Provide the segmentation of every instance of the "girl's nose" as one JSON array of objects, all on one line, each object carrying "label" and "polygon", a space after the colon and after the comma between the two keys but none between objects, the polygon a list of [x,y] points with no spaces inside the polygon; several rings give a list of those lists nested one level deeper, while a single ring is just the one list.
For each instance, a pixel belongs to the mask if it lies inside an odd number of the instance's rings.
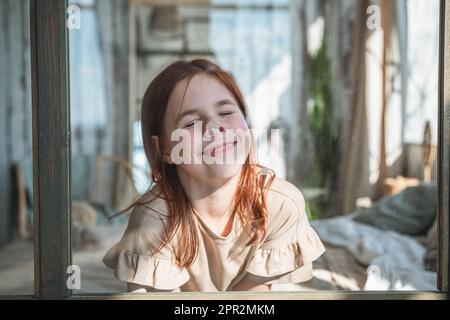
[{"label": "girl's nose", "polygon": [[206,125],[206,126],[204,134],[204,138],[208,140],[212,139],[216,139],[218,137],[216,137],[218,133],[223,133],[225,132],[225,128],[220,124],[215,122],[211,122]]}]

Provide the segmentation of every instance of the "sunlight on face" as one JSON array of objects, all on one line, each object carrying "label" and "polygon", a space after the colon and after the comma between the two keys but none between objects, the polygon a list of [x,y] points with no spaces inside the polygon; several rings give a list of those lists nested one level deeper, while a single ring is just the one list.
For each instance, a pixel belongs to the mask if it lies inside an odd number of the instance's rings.
[{"label": "sunlight on face", "polygon": [[[178,169],[193,177],[202,178],[230,178],[239,173],[250,149],[251,140],[248,126],[243,114],[231,92],[219,81],[214,77],[203,74],[193,76],[188,85],[188,79],[184,80],[177,84],[169,99],[164,126],[167,138],[166,142],[171,152],[171,159],[173,163],[178,164]],[[180,163],[178,156],[184,160]]]}]

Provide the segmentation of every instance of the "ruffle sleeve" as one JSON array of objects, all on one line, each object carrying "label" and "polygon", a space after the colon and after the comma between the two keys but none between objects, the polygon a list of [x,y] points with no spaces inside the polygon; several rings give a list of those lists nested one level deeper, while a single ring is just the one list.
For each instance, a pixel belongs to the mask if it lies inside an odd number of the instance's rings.
[{"label": "ruffle sleeve", "polygon": [[269,220],[273,227],[269,228],[269,232],[264,242],[255,252],[247,268],[247,272],[260,277],[271,278],[265,283],[298,283],[311,279],[312,275],[312,262],[318,258],[325,252],[325,248],[317,234],[309,224],[305,211],[304,200],[299,189],[295,197],[286,197],[281,208],[273,222]]},{"label": "ruffle sleeve", "polygon": [[155,289],[166,290],[172,290],[178,288],[189,280],[189,275],[186,269],[179,268],[170,260],[166,260],[147,255],[136,253],[120,247],[120,244],[117,244],[107,252],[103,260],[104,264],[111,269],[114,269],[114,274],[116,278],[124,282],[138,284],[151,287]]},{"label": "ruffle sleeve", "polygon": [[176,264],[173,258],[173,247],[169,244],[165,245],[158,253],[152,254],[158,245],[164,234],[165,230],[165,225],[163,220],[154,213],[149,213],[144,207],[140,206],[134,209],[130,216],[127,228],[124,233],[120,241],[107,251],[103,259],[103,263],[109,268],[114,270],[114,274],[116,278],[122,281],[151,287],[158,290],[172,290],[178,288],[189,280],[189,274],[185,268],[179,268]]}]

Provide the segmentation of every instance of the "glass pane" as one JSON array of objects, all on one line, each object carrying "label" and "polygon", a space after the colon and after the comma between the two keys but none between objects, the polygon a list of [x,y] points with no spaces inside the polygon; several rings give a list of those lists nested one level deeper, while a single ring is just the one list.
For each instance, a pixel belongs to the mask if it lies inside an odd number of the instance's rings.
[{"label": "glass pane", "polygon": [[[101,264],[102,255],[109,243],[116,241],[123,227],[123,219],[117,219],[111,222],[107,219],[126,201],[130,201],[127,191],[132,181],[126,174],[130,173],[127,157],[127,146],[116,145],[117,135],[126,132],[129,128],[128,121],[117,123],[119,115],[112,106],[120,103],[112,96],[105,93],[110,92],[107,78],[112,76],[109,72],[111,66],[105,59],[112,58],[110,44],[100,41],[99,33],[101,28],[97,12],[96,1],[70,1],[73,25],[69,30],[70,92],[72,143],[72,256],[73,264],[80,267],[81,275],[81,286],[73,286],[74,293],[87,292],[116,292],[121,285]],[[127,102],[122,106],[126,107]]]},{"label": "glass pane", "polygon": [[[301,278],[298,270],[310,263],[300,263],[288,270],[282,281],[274,282],[271,290],[301,291],[334,290],[436,290],[436,170],[439,1],[386,1],[367,7],[359,1],[213,1],[200,5],[172,5],[130,4],[126,1],[89,0],[71,2],[79,8],[80,25],[70,29],[70,87],[72,146],[72,222],[73,263],[81,267],[81,288],[73,292],[126,292],[125,280],[142,282],[123,271],[116,272],[122,282],[101,262],[105,254],[124,234],[130,214],[123,214],[113,219],[107,219],[128,206],[152,186],[152,177],[159,169],[150,167],[144,148],[141,132],[140,112],[144,94],[148,86],[163,69],[176,59],[203,57],[215,62],[230,74],[240,89],[248,108],[248,115],[257,143],[258,163],[273,170],[280,179],[287,181],[300,190],[305,201],[304,214],[326,248],[325,254],[318,254],[319,244],[307,243],[313,239],[294,242],[315,252],[311,279]],[[122,253],[130,255],[130,266],[150,257],[130,249]],[[286,248],[293,244],[289,241],[272,250],[285,250],[300,260],[305,258]],[[194,267],[178,275],[195,279]],[[185,281],[180,290],[192,290],[192,281]],[[253,275],[262,276],[256,270],[261,266],[253,265]],[[212,286],[207,291],[224,289]],[[147,266],[146,272],[158,272]],[[294,201],[302,203],[300,195]],[[209,270],[210,277],[218,277]]]},{"label": "glass pane", "polygon": [[358,1],[330,1],[321,6],[308,1],[298,22],[299,39],[308,39],[295,54],[300,56],[303,49],[308,53],[298,68],[298,78],[293,83],[304,83],[306,73],[309,80],[298,99],[304,116],[299,134],[303,141],[297,162],[302,164],[298,181],[305,195],[312,226],[326,244],[327,252],[314,264],[313,279],[302,284],[306,289],[341,290],[436,290],[437,224],[436,152],[438,121],[438,85],[439,1],[424,2],[414,0],[410,1],[382,1],[366,8]]},{"label": "glass pane", "polygon": [[32,189],[33,185],[32,158],[31,89],[31,69],[29,19],[29,1],[23,0],[18,1],[6,0],[0,2],[0,20],[2,24],[0,31],[0,97],[0,173],[0,201],[2,205],[0,211],[0,295],[32,295],[34,288],[33,229]]}]

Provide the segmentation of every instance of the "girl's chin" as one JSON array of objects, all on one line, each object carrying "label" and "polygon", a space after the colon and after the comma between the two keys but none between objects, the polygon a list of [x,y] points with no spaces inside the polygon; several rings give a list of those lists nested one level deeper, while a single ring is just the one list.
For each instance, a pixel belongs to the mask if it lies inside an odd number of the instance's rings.
[{"label": "girl's chin", "polygon": [[183,168],[186,173],[191,176],[200,178],[201,177],[209,179],[228,179],[233,177],[237,174],[239,174],[243,166],[242,164],[213,164],[211,165],[191,166],[187,166]]},{"label": "girl's chin", "polygon": [[208,165],[203,172],[204,175],[211,178],[230,178],[241,172],[242,166],[242,164],[214,164],[212,165]]}]

